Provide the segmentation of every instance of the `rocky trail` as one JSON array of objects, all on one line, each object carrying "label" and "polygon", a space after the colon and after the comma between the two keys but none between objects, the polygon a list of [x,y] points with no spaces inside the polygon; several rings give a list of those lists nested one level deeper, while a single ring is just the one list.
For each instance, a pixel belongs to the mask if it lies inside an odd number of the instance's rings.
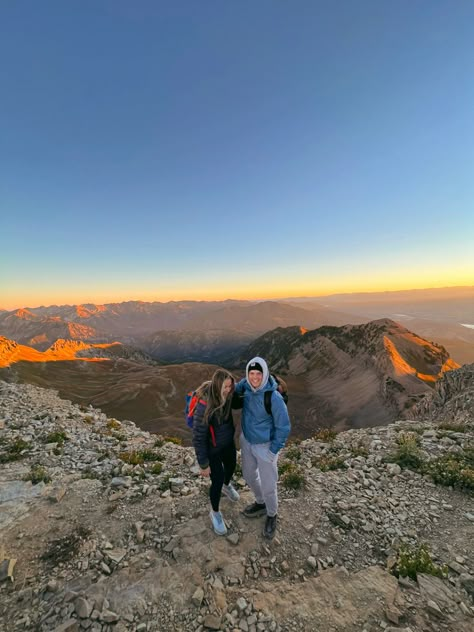
[{"label": "rocky trail", "polygon": [[[28,385],[0,383],[0,630],[49,632],[236,631],[413,632],[474,631],[474,505],[468,467],[463,470],[464,489],[436,484],[430,475],[416,467],[402,468],[392,456],[403,446],[410,446],[408,453],[431,463],[448,455],[470,458],[474,444],[474,422],[465,416],[461,425],[435,421],[400,421],[384,427],[348,431],[334,436],[329,432],[287,447],[279,459],[281,471],[278,537],[270,542],[262,538],[263,519],[247,520],[241,510],[253,499],[243,480],[237,476],[236,486],[242,496],[236,504],[223,497],[221,508],[229,531],[226,537],[215,536],[209,522],[208,482],[200,477],[193,450],[138,429],[132,422],[118,422],[95,409],[82,407],[59,398],[55,392]],[[404,550],[418,550],[423,543],[428,546],[431,568],[439,569],[440,576],[420,571],[414,580],[397,571]]]}]

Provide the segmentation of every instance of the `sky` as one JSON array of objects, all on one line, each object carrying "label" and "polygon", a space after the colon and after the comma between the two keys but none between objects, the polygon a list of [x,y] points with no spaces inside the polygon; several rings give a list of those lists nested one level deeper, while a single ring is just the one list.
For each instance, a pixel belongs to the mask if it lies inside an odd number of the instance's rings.
[{"label": "sky", "polygon": [[474,284],[474,2],[470,0],[333,0],[238,0],[167,1],[151,0],[5,0],[0,7],[0,308],[91,302],[282,297]]}]

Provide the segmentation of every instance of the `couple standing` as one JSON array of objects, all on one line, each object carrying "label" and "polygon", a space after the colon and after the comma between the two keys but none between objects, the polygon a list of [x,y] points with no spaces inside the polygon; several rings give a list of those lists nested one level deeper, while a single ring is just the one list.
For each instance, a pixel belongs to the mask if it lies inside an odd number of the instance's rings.
[{"label": "couple standing", "polygon": [[[236,464],[235,429],[232,416],[232,408],[242,408],[242,432],[240,440],[243,476],[255,496],[255,502],[245,508],[243,514],[250,518],[266,515],[263,536],[271,540],[276,533],[278,504],[277,488],[278,472],[277,463],[279,451],[283,448],[290,432],[290,422],[286,405],[278,389],[278,384],[270,374],[265,360],[256,356],[246,366],[246,377],[236,384],[232,374],[222,369],[216,370],[210,382],[206,382],[198,389],[199,401],[194,413],[193,442],[202,475],[211,478],[210,496],[211,506],[210,518],[214,531],[219,535],[225,535],[227,531],[219,505],[222,492],[233,502],[239,501],[239,495],[231,483]],[[270,408],[266,401],[266,391],[270,392]]]}]

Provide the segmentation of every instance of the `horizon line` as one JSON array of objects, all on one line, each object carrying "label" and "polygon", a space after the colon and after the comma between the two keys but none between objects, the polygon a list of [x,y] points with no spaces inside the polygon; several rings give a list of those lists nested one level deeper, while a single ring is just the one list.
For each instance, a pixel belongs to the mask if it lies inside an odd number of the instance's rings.
[{"label": "horizon line", "polygon": [[12,312],[23,309],[36,309],[52,307],[68,307],[92,305],[98,306],[103,305],[109,305],[125,303],[159,303],[163,304],[188,302],[192,303],[233,302],[243,302],[255,303],[268,301],[275,302],[293,300],[305,300],[347,296],[357,296],[397,294],[409,292],[421,292],[433,290],[451,290],[462,289],[466,290],[471,289],[474,291],[474,285],[454,285],[452,286],[443,286],[411,288],[392,290],[359,291],[345,292],[337,292],[329,294],[315,294],[292,296],[272,297],[250,298],[235,298],[229,297],[221,299],[189,299],[185,298],[181,299],[159,300],[128,299],[103,302],[93,302],[84,301],[73,303],[65,303],[61,304],[55,303],[37,305],[33,306],[29,305],[24,305],[8,309],[0,306],[0,311]]}]

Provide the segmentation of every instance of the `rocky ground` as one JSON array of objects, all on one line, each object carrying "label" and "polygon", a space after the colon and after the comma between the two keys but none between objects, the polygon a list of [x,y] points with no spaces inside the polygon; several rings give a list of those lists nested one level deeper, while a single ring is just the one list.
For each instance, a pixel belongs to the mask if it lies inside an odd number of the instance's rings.
[{"label": "rocky ground", "polygon": [[[402,421],[386,426],[317,437],[289,446],[281,456],[282,474],[278,536],[270,543],[261,536],[263,519],[247,520],[240,511],[253,499],[243,480],[236,477],[241,499],[235,504],[224,498],[221,506],[228,528],[228,537],[217,537],[210,528],[207,481],[200,477],[193,451],[140,430],[132,423],[108,419],[103,413],[59,399],[54,391],[0,381],[0,629],[65,632],[186,631],[221,630],[251,632],[281,631],[368,632],[404,630],[413,632],[474,631],[474,501],[469,489],[459,490],[435,484],[429,475],[402,468],[390,458],[400,446],[412,442],[423,459],[430,461],[446,454],[467,454],[474,442],[474,425],[469,418],[456,426],[434,421]],[[417,547],[426,542],[434,566],[444,569],[441,577],[419,572],[415,580],[396,573],[403,547]],[[303,481],[302,489],[290,488]]]}]

